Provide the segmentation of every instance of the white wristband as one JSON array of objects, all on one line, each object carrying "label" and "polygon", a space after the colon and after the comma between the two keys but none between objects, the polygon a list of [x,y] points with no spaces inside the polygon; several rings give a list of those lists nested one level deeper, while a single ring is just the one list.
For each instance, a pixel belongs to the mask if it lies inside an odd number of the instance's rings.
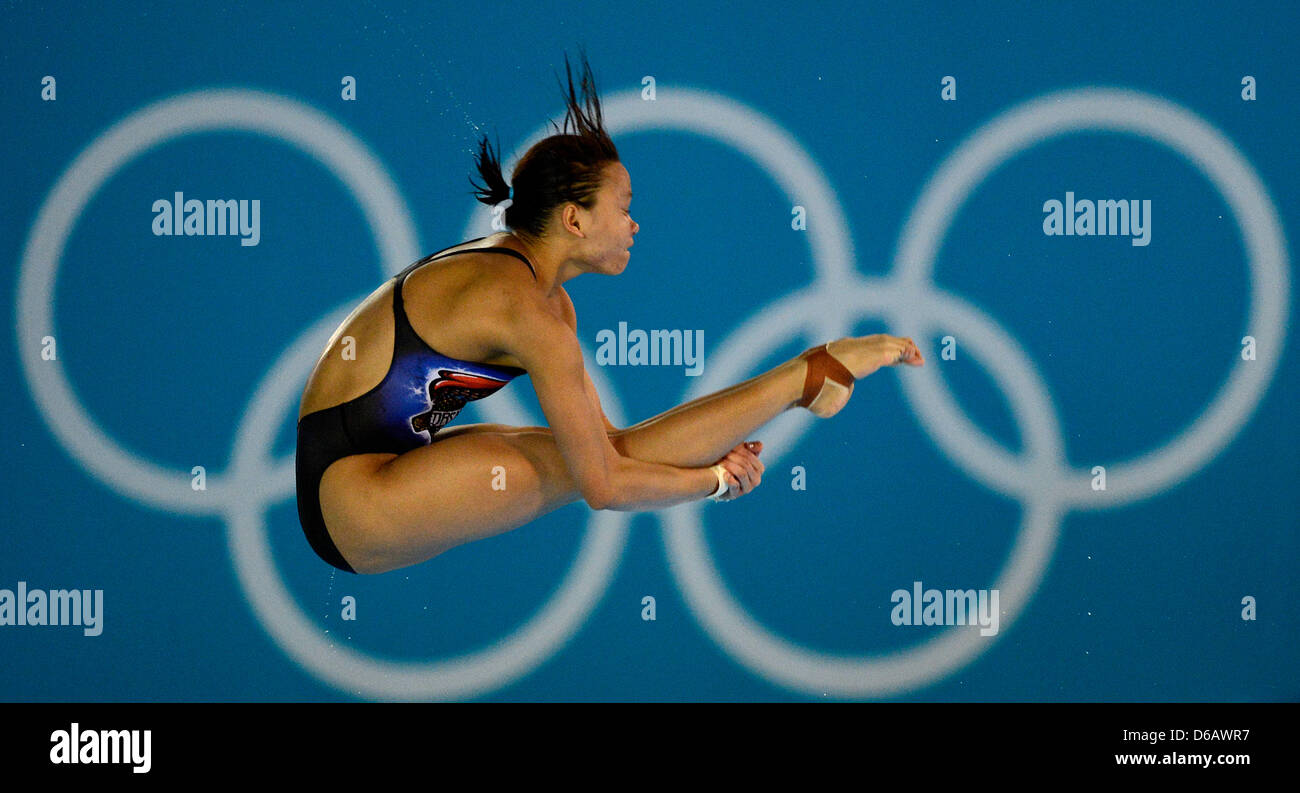
[{"label": "white wristband", "polygon": [[717,476],[719,484],[717,490],[708,497],[708,500],[717,501],[729,491],[729,484],[726,478],[727,473],[725,467],[720,464],[712,466],[711,470],[714,471]]}]

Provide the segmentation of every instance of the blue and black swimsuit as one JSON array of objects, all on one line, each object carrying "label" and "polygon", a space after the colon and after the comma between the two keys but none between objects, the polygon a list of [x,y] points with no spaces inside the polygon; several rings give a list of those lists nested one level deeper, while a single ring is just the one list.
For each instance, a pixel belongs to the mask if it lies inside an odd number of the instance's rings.
[{"label": "blue and black swimsuit", "polygon": [[403,307],[402,286],[407,276],[418,267],[444,257],[469,252],[498,252],[516,256],[527,264],[536,279],[536,271],[526,257],[511,248],[487,247],[435,253],[414,263],[393,278],[394,343],[390,367],[381,382],[361,396],[344,403],[303,416],[297,423],[296,472],[298,512],[308,543],[325,562],[348,572],[355,572],[332,542],[320,508],[319,485],[325,471],[336,460],[355,454],[384,452],[399,454],[431,443],[439,430],[454,419],[468,401],[486,398],[526,371],[517,367],[497,366],[451,358],[432,349],[413,331]]}]

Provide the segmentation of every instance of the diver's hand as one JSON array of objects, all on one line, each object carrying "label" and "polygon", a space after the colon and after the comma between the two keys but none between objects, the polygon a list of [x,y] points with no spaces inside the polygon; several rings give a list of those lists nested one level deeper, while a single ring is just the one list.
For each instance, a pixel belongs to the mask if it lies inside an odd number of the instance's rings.
[{"label": "diver's hand", "polygon": [[717,500],[722,501],[732,501],[750,492],[759,485],[765,467],[758,457],[762,447],[762,441],[741,443],[716,463],[722,465],[728,474],[729,489]]}]

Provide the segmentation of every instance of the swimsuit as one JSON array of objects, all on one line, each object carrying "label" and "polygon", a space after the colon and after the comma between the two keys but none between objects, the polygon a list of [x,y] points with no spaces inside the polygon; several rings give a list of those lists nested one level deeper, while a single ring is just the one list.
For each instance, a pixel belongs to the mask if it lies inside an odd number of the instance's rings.
[{"label": "swimsuit", "polygon": [[296,475],[298,515],[309,544],[322,559],[337,568],[355,573],[333,542],[324,522],[319,499],[319,485],[325,471],[336,460],[355,454],[384,452],[400,454],[431,442],[439,430],[457,416],[466,402],[489,396],[527,370],[516,367],[491,365],[452,358],[435,351],[413,331],[403,307],[402,286],[407,276],[418,267],[441,258],[467,252],[499,252],[515,256],[527,263],[535,278],[537,273],[525,256],[507,247],[488,247],[433,254],[414,263],[393,277],[394,344],[389,369],[379,384],[353,400],[303,416],[297,423]]}]

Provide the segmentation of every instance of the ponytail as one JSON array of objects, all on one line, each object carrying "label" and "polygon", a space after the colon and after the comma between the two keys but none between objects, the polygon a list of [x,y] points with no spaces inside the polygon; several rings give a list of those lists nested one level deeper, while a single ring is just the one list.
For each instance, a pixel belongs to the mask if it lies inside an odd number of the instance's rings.
[{"label": "ponytail", "polygon": [[579,84],[576,90],[567,52],[565,58],[567,85],[559,83],[567,108],[562,128],[551,121],[555,133],[532,146],[518,162],[508,185],[501,169],[498,151],[494,151],[484,133],[474,162],[483,185],[471,181],[477,201],[495,207],[508,199],[512,202],[505,212],[505,223],[512,231],[534,238],[543,236],[553,210],[571,201],[590,210],[601,185],[604,167],[619,160],[617,149],[604,128],[603,116],[594,76],[583,50]]}]

